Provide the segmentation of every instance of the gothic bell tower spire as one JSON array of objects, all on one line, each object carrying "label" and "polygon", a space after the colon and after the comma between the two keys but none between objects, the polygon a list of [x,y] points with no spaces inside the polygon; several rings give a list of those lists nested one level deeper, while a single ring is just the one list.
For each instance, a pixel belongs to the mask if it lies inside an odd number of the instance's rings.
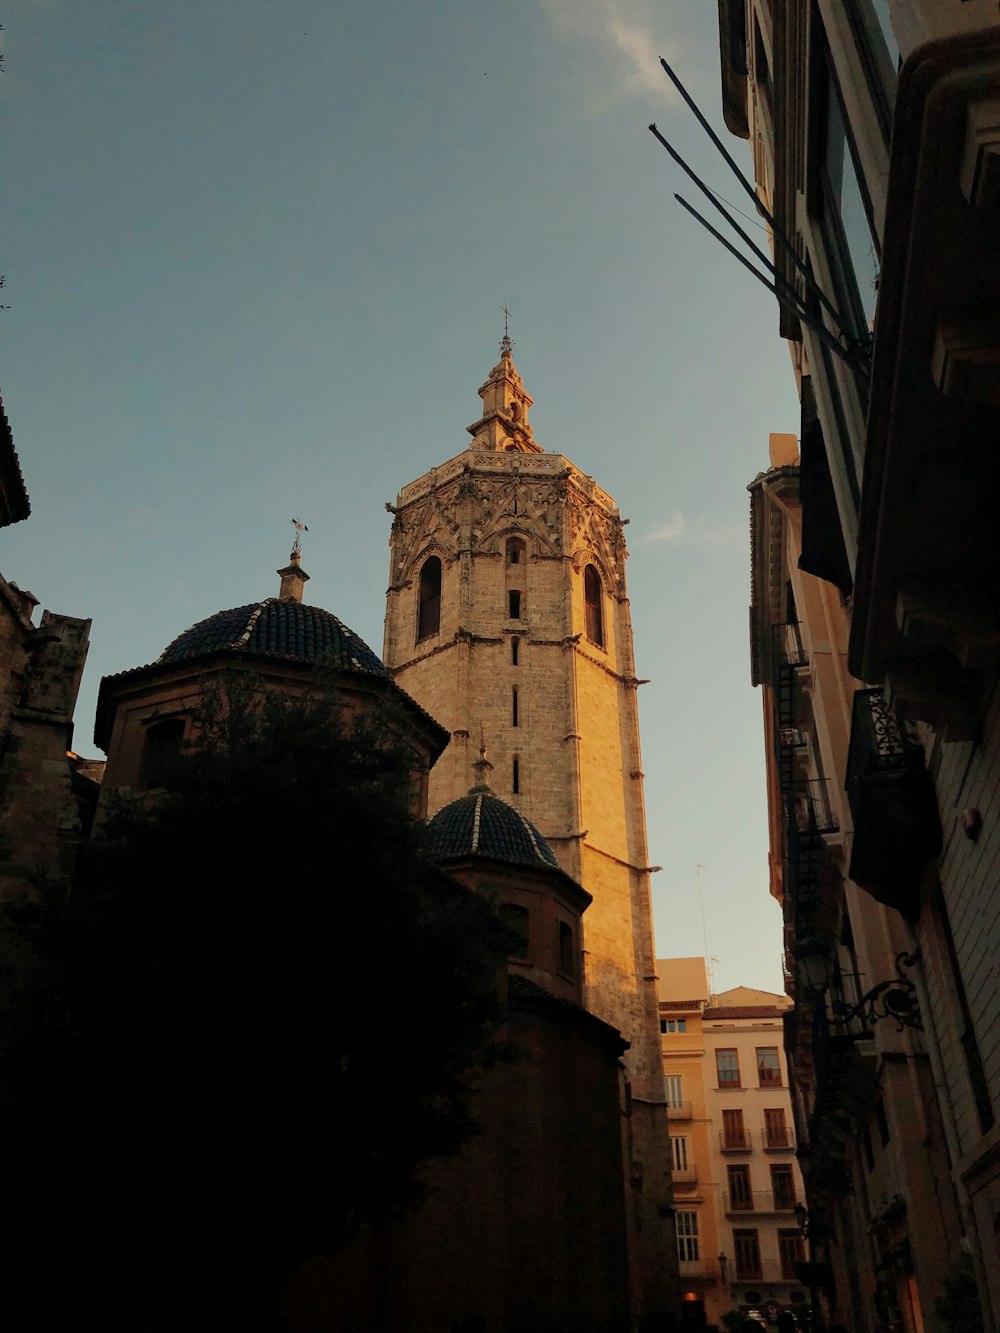
[{"label": "gothic bell tower spire", "polygon": [[[466,794],[477,733],[490,735],[490,755],[472,763],[481,783],[537,825],[565,873],[593,896],[583,922],[583,1000],[585,1008],[621,1032],[629,1046],[624,1058],[628,1097],[630,1261],[639,1309],[670,1308],[676,1296],[668,1260],[673,1240],[668,1126],[663,1101],[663,1080],[638,721],[637,686],[625,569],[624,523],[614,499],[567,457],[542,451],[527,422],[531,403],[513,361],[509,329],[506,325],[498,362],[480,390],[484,415],[468,428],[472,445],[403,487],[394,506],[383,660],[396,682],[451,731],[452,741],[429,775],[428,802],[432,814]],[[539,919],[531,929],[551,928]]]},{"label": "gothic bell tower spire", "polygon": [[509,312],[504,306],[504,333],[499,345],[500,359],[478,392],[483,401],[484,412],[481,418],[466,428],[473,437],[471,448],[476,450],[533,453],[542,451],[534,441],[532,429],[528,421],[528,413],[533,401],[524,389],[522,380],[514,364],[512,356],[513,343],[509,335]]}]

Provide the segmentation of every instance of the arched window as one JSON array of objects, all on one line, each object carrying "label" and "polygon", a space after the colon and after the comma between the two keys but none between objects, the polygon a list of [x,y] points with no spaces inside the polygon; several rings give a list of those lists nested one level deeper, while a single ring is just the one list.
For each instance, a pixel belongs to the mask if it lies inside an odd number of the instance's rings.
[{"label": "arched window", "polygon": [[593,565],[587,565],[584,572],[584,582],[586,625],[586,637],[598,646],[604,647],[603,612],[603,590],[600,576]]},{"label": "arched window", "polygon": [[145,732],[142,755],[140,781],[144,787],[161,787],[168,778],[181,753],[185,734],[185,722],[183,718],[169,718],[150,725]]},{"label": "arched window", "polygon": [[440,559],[436,556],[430,556],[425,562],[421,570],[419,586],[419,607],[417,637],[418,641],[438,633],[440,625],[442,567]]}]

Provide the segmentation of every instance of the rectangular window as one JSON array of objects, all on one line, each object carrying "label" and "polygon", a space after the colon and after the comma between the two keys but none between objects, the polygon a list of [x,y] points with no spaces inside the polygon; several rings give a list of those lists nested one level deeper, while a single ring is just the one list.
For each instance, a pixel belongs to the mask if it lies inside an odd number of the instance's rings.
[{"label": "rectangular window", "polygon": [[744,1126],[743,1113],[742,1109],[730,1110],[723,1109],[722,1114],[722,1136],[723,1147],[733,1149],[743,1149],[747,1147],[746,1132]]},{"label": "rectangular window", "polygon": [[518,620],[521,616],[521,592],[517,590],[512,590],[508,592],[509,608],[509,618]]},{"label": "rectangular window", "polygon": [[748,1165],[737,1165],[727,1167],[731,1211],[753,1211],[753,1198]]},{"label": "rectangular window", "polygon": [[743,1230],[735,1229],[733,1233],[737,1279],[741,1281],[758,1280],[762,1278],[762,1271],[758,1231],[749,1229]]},{"label": "rectangular window", "polygon": [[718,1088],[740,1088],[741,1084],[738,1057],[736,1049],[716,1049],[716,1060],[718,1083]]},{"label": "rectangular window", "polygon": [[512,762],[512,790],[513,794],[519,794],[520,790],[520,765],[518,756],[514,756]]},{"label": "rectangular window", "polygon": [[769,1108],[764,1110],[765,1126],[765,1145],[769,1148],[786,1148],[791,1146],[790,1140],[786,1123],[784,1108]]},{"label": "rectangular window", "polygon": [[756,1048],[756,1058],[759,1086],[764,1087],[782,1086],[781,1071],[777,1047]]},{"label": "rectangular window", "polygon": [[682,1076],[676,1075],[667,1075],[664,1079],[664,1086],[666,1103],[669,1108],[678,1109],[683,1105],[682,1092]]},{"label": "rectangular window", "polygon": [[774,1202],[775,1209],[793,1209],[797,1201],[793,1170],[790,1164],[772,1165],[770,1171]]},{"label": "rectangular window", "polygon": [[511,662],[513,666],[517,666],[519,663],[519,639],[515,636],[511,641]]},{"label": "rectangular window", "polygon": [[798,1231],[784,1230],[778,1232],[779,1249],[782,1279],[786,1281],[797,1281],[796,1270],[796,1265],[802,1264],[805,1260],[803,1243],[801,1235]]},{"label": "rectangular window", "polygon": [[662,1034],[686,1033],[686,1019],[660,1019],[660,1030]]},{"label": "rectangular window", "polygon": [[512,690],[512,726],[515,727],[519,726],[518,719],[518,691],[516,686]]},{"label": "rectangular window", "polygon": [[698,1216],[697,1212],[679,1211],[675,1215],[675,1220],[679,1261],[684,1262],[696,1261],[700,1258],[698,1230]]},{"label": "rectangular window", "polygon": [[688,1169],[688,1140],[686,1136],[670,1136],[673,1171],[684,1171]]}]

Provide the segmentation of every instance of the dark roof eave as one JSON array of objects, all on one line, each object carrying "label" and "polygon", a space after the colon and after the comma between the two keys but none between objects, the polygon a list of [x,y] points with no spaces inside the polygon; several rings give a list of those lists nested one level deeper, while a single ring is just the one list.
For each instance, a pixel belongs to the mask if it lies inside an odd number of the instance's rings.
[{"label": "dark roof eave", "polygon": [[429,858],[435,865],[456,867],[465,863],[470,863],[477,868],[490,866],[502,871],[525,870],[556,878],[576,901],[582,913],[593,901],[593,896],[571,876],[560,867],[536,860],[523,861],[506,858],[502,859],[464,849],[460,852],[436,854]]},{"label": "dark roof eave", "polygon": [[[118,685],[129,686],[191,668],[221,667],[234,662],[251,667],[255,664],[297,668],[305,679],[319,667],[329,665],[323,657],[311,663],[293,654],[253,652],[234,646],[225,646],[206,653],[183,656],[164,663],[152,663],[101,678],[95,721],[94,742],[106,753],[110,738],[110,694]],[[438,757],[450,742],[450,732],[387,675],[366,668],[337,665],[336,670],[339,676],[356,677],[387,691],[409,712],[419,718],[432,740],[438,744]]]}]

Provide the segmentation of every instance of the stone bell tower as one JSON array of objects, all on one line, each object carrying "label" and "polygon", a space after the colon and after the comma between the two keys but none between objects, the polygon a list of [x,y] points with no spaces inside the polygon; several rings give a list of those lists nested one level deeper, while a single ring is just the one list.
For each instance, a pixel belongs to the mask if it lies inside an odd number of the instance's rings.
[{"label": "stone bell tower", "polygon": [[627,1041],[629,1192],[633,1211],[632,1266],[637,1310],[649,1310],[674,1303],[669,1144],[663,1094],[648,865],[631,622],[626,590],[623,521],[612,497],[562,455],[546,453],[534,438],[528,415],[532,404],[512,360],[510,339],[504,334],[498,362],[481,388],[482,414],[469,428],[470,446],[403,488],[395,503],[383,658],[398,683],[451,732],[452,742],[430,774],[429,812],[467,794],[472,763],[484,736],[493,762],[492,789],[536,825],[566,871],[594,897],[584,919],[582,964],[585,1008],[620,1030]]}]

